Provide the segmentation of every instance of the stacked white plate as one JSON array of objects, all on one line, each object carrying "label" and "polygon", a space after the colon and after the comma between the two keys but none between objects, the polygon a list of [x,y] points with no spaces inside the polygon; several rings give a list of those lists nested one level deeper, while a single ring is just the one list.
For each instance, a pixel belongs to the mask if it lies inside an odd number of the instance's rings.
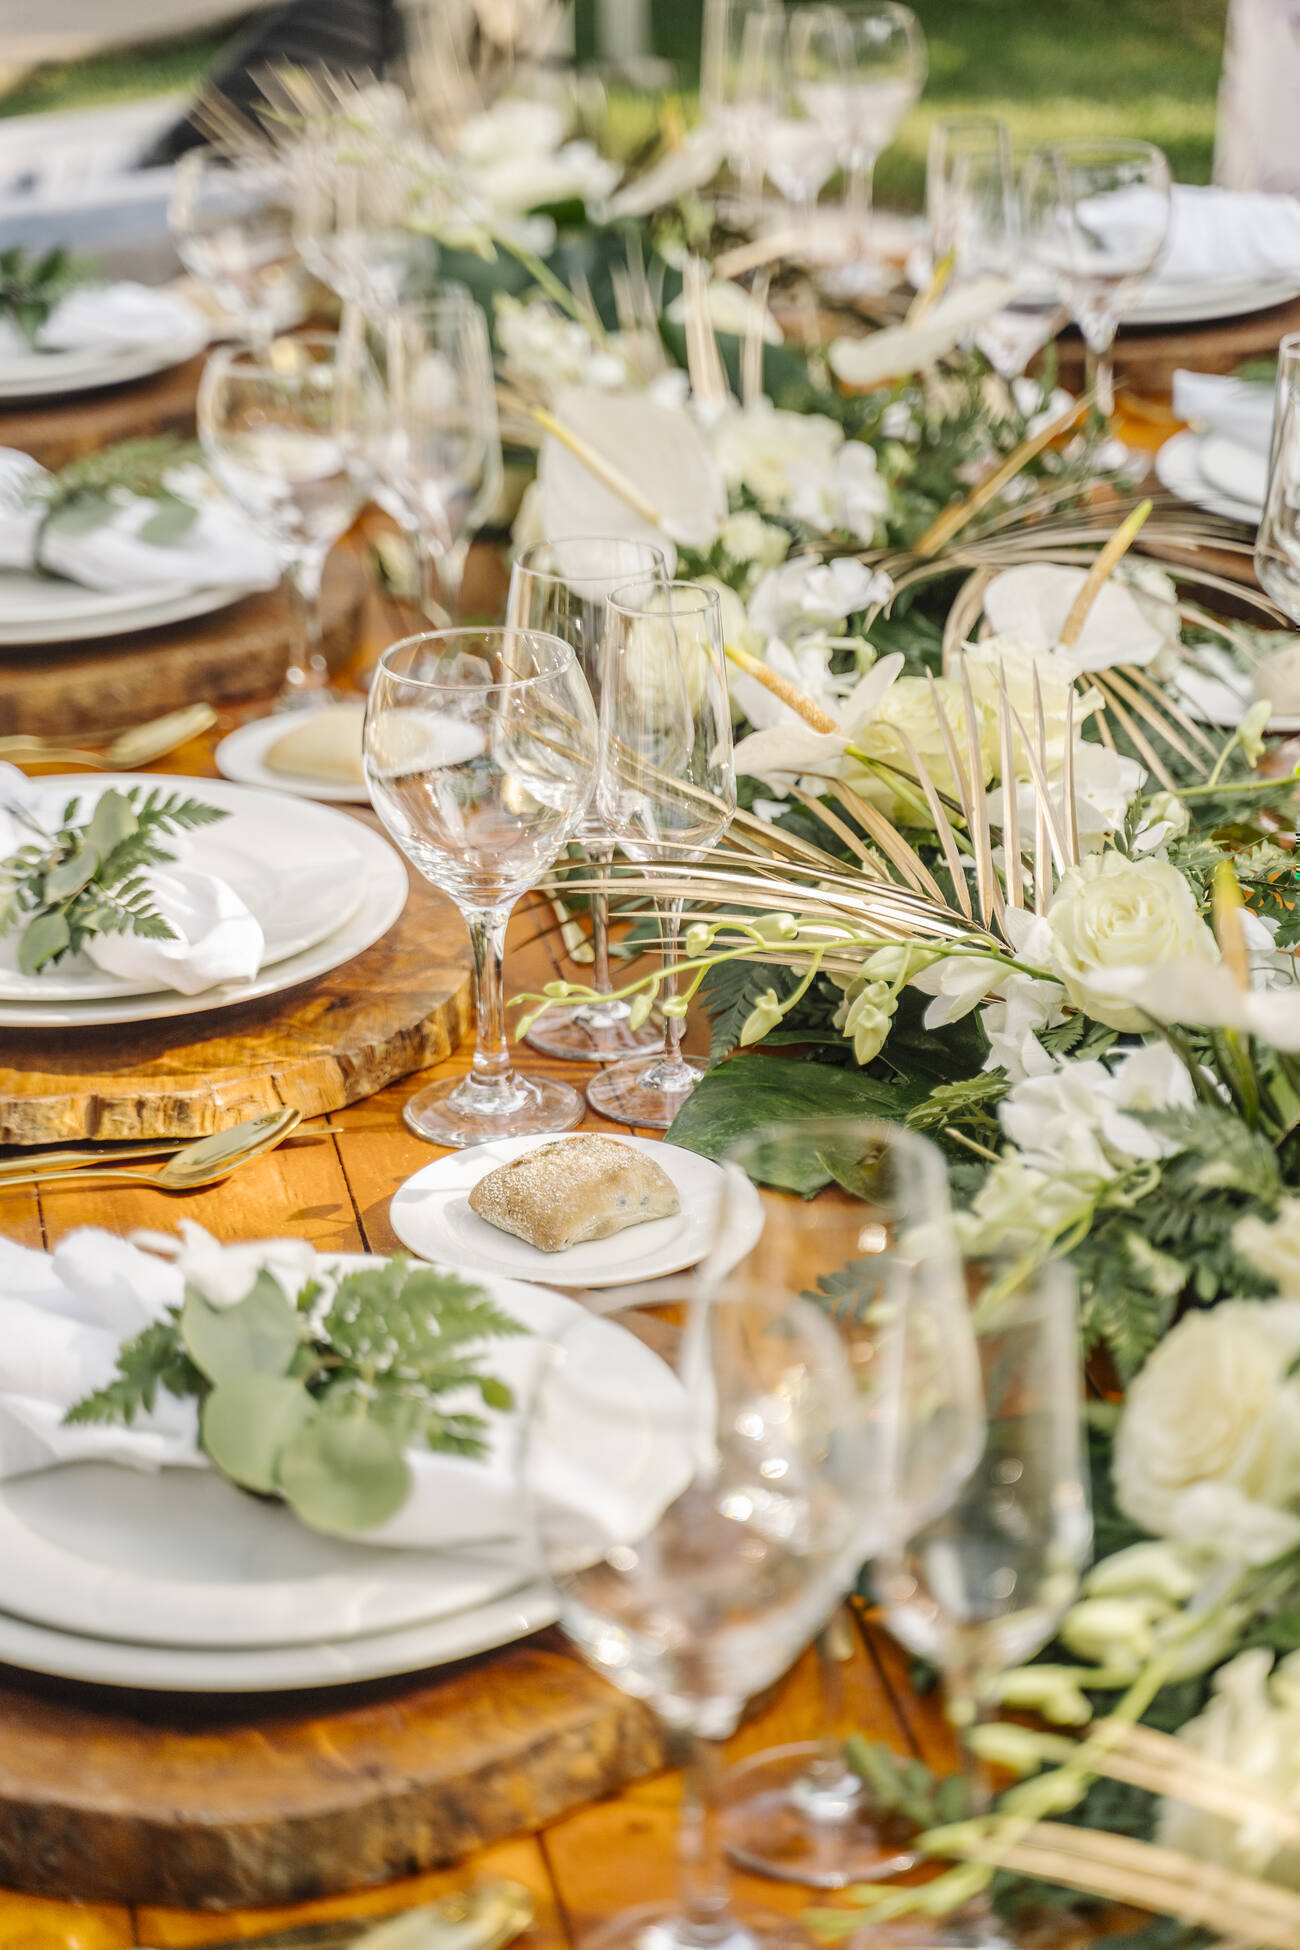
[{"label": "stacked white plate", "polygon": [[[509,1513],[495,1536],[416,1549],[334,1539],[305,1529],[280,1503],[247,1495],[207,1468],[169,1468],[150,1474],[104,1462],[74,1464],[0,1483],[0,1662],[89,1682],[178,1691],[262,1691],[339,1684],[435,1666],[507,1643],[552,1621],[552,1591],[531,1569],[523,1508],[521,1424],[518,1410],[490,1417],[491,1453],[481,1463],[448,1459],[449,1484],[465,1469],[489,1472],[483,1503]],[[548,1342],[585,1312],[558,1292],[485,1276],[479,1281],[496,1303],[532,1331],[491,1345],[486,1363],[524,1402]],[[637,1400],[664,1385],[665,1368],[641,1343],[614,1324],[587,1316],[575,1356],[590,1362],[603,1396],[624,1387]],[[601,1475],[600,1434],[578,1430],[555,1466],[568,1479],[575,1468]],[[456,1497],[448,1494],[449,1532],[456,1535]],[[333,1262],[344,1269],[367,1263],[358,1255]]]},{"label": "stacked white plate", "polygon": [[[385,934],[401,915],[409,891],[406,866],[389,842],[352,817],[322,805],[221,781],[168,778],[166,783],[228,813],[228,818],[186,836],[185,865],[228,881],[260,923],[267,943],[262,964],[251,981],[221,983],[191,996],[106,974],[84,956],[71,957],[32,977],[18,972],[16,933],[0,938],[0,1027],[43,1029],[145,1021],[227,1007],[268,996],[311,980],[347,962]],[[33,781],[38,818],[53,829],[70,798],[79,798],[85,818],[102,791],[157,785],[139,774],[87,777],[83,774]]]},{"label": "stacked white plate", "polygon": [[36,398],[55,398],[133,381],[170,369],[196,356],[209,341],[210,327],[197,309],[192,319],[165,338],[143,343],[115,343],[58,351],[38,351],[26,347],[0,350],[0,401],[8,402]]},{"label": "stacked white plate", "polygon": [[1261,518],[1267,483],[1267,460],[1260,453],[1223,436],[1186,430],[1175,435],[1157,451],[1154,468],[1161,485],[1178,498],[1209,511],[1257,528]]},{"label": "stacked white plate", "polygon": [[110,591],[95,590],[63,579],[7,570],[0,573],[0,647],[19,649],[111,637],[179,622],[223,609],[251,593],[247,585],[221,584],[197,588],[191,584]]}]

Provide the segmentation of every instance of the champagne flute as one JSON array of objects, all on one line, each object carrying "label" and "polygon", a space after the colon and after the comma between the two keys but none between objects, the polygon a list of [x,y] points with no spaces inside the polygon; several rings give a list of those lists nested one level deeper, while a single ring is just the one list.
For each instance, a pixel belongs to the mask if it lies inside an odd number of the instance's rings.
[{"label": "champagne flute", "polygon": [[1123,307],[1158,260],[1165,243],[1171,211],[1171,182],[1167,159],[1157,147],[1144,141],[1096,141],[1081,138],[1032,153],[1025,168],[1026,241],[1032,257],[1055,278],[1088,349],[1089,387],[1095,392],[1098,411],[1108,421],[1114,417],[1113,345]]},{"label": "champagne flute", "polygon": [[395,644],[380,657],[367,697],[363,763],[372,801],[389,834],[426,879],[452,897],[466,921],[474,957],[477,1040],[469,1077],[432,1084],[406,1102],[404,1120],[417,1135],[442,1146],[463,1147],[499,1138],[568,1129],[584,1114],[582,1096],[565,1084],[514,1072],[505,1033],[502,967],[507,920],[516,901],[554,861],[582,822],[596,769],[596,715],[572,647],[543,632],[493,627],[428,633]]},{"label": "champagne flute", "polygon": [[[524,1441],[524,1475],[539,1559],[556,1584],[561,1627],[591,1665],[620,1690],[648,1702],[690,1745],[678,1838],[679,1901],[625,1912],[582,1939],[582,1950],[794,1950],[807,1941],[792,1919],[732,1906],[718,1824],[719,1743],[735,1730],[746,1700],[782,1675],[839,1598],[852,1571],[861,1442],[854,1393],[841,1344],[823,1315],[793,1292],[725,1290],[676,1305],[583,1316],[555,1342],[534,1393]],[[626,1351],[625,1335],[639,1343],[635,1362]]]},{"label": "champagne flute", "polygon": [[235,323],[236,334],[264,352],[277,331],[296,317],[301,297],[288,179],[282,165],[230,155],[206,147],[184,153],[175,165],[167,219],[181,263]]},{"label": "champagne flute", "polygon": [[374,466],[379,407],[378,380],[362,341],[344,334],[310,333],[275,341],[265,355],[248,346],[219,349],[207,362],[199,387],[197,413],[200,441],[213,476],[279,550],[295,618],[288,671],[274,709],[298,709],[329,700],[328,669],[322,647],[320,589],[326,557],[368,499]]},{"label": "champagne flute", "polygon": [[[970,1736],[990,1711],[997,1674],[1032,1657],[1052,1636],[1074,1597],[1090,1552],[1091,1532],[1077,1303],[1072,1273],[1063,1261],[1028,1269],[1023,1260],[970,1267],[987,1421],[987,1439],[981,1458],[948,1510],[918,1523],[877,1566],[876,1583],[889,1628],[907,1649],[938,1666],[944,1678],[948,1716],[960,1735],[973,1812],[986,1811],[990,1795]],[[973,1906],[944,1924],[927,1924],[930,1942],[1004,1950],[1010,1943],[991,1914]],[[910,1454],[906,1441],[900,1443],[896,1493],[906,1501]],[[907,1436],[905,1405],[900,1430]]]},{"label": "champagne flute", "polygon": [[836,135],[840,156],[849,171],[844,207],[848,236],[848,256],[827,279],[827,287],[842,295],[863,295],[879,290],[885,281],[871,245],[875,163],[893,140],[924,87],[928,66],[925,36],[915,12],[897,0],[860,0],[860,4],[809,8],[806,19],[796,16],[792,34],[820,44],[823,65],[837,64],[838,74],[829,72],[818,93]]},{"label": "champagne flute", "polygon": [[[695,583],[653,578],[619,588],[609,596],[601,701],[601,765],[597,791],[598,816],[606,835],[632,860],[666,870],[677,862],[699,859],[718,844],[731,822],[737,803],[730,714],[718,593]],[[670,975],[664,1050],[608,1066],[587,1086],[588,1102],[602,1114],[631,1125],[667,1129],[703,1072],[680,1053],[684,1006],[676,997]],[[677,960],[685,895],[669,890],[656,904],[666,970]]]},{"label": "champagne flute", "polygon": [[418,565],[421,608],[426,617],[444,627],[456,614],[470,540],[500,495],[502,459],[490,341],[484,314],[463,286],[449,285],[434,299],[399,305],[388,318],[385,337],[389,427],[384,472],[384,504],[405,529]]},{"label": "champagne flute", "polygon": [[1289,334],[1279,342],[1273,423],[1265,499],[1255,544],[1254,568],[1261,585],[1295,623],[1300,617],[1300,334]]},{"label": "champagne flute", "polygon": [[[600,537],[530,545],[514,560],[507,602],[507,620],[516,627],[547,629],[573,645],[599,709],[606,644],[606,598],[612,590],[634,579],[669,579],[664,551],[649,543],[623,538]],[[662,1036],[648,1025],[635,1031],[629,1027],[630,1005],[610,994],[608,897],[602,891],[590,895],[594,960],[593,985],[606,1001],[547,1010],[525,1039],[535,1048],[551,1056],[612,1061],[662,1046]],[[579,835],[589,860],[607,872],[615,851],[593,806]]]},{"label": "champagne flute", "polygon": [[[937,1147],[901,1127],[872,1120],[842,1119],[793,1123],[756,1130],[728,1153],[727,1163],[762,1185],[763,1234],[727,1284],[772,1292],[800,1291],[823,1307],[844,1343],[860,1401],[866,1438],[856,1495],[859,1564],[881,1553],[893,1538],[945,1509],[982,1452],[985,1423],[978,1360],[950,1213],[946,1167]],[[842,1759],[845,1713],[840,1664],[829,1631],[819,1637],[825,1731],[822,1739],[761,1752],[730,1771],[723,1832],[732,1858],[749,1870],[822,1888],[835,1888],[901,1871],[912,1861],[905,1825],[881,1823],[868,1788]],[[901,1430],[909,1443],[907,1470],[896,1467],[895,1446]],[[806,1195],[833,1176],[835,1183],[814,1199]]]}]

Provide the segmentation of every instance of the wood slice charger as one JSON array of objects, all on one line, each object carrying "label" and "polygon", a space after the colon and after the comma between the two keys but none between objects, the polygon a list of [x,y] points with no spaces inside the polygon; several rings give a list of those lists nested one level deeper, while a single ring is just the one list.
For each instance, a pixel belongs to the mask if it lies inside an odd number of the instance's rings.
[{"label": "wood slice charger", "polygon": [[42,1896],[218,1909],[290,1903],[365,1887],[440,1867],[486,1843],[535,1827],[664,1765],[663,1745],[648,1709],[616,1692],[545,1634],[487,1657],[426,1673],[324,1691],[260,1696],[180,1696],[76,1685],[0,1667],[0,1884]]}]

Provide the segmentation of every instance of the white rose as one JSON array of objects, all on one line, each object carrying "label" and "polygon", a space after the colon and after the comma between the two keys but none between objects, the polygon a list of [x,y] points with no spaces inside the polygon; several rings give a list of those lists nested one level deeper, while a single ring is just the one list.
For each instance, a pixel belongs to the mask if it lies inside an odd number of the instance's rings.
[{"label": "white rose", "polygon": [[[964,689],[952,679],[937,679],[933,691],[927,678],[903,676],[894,683],[880,701],[868,725],[850,729],[855,743],[870,757],[912,774],[912,762],[903,737],[911,744],[939,793],[958,797],[958,788],[934,702],[936,694],[964,768],[967,763],[967,710]],[[919,787],[895,789],[887,776],[872,774],[864,781],[860,770],[853,782],[875,802],[885,804],[896,818],[905,812],[910,824],[929,823]],[[985,783],[993,776],[996,742],[994,726],[976,699],[976,732]]]},{"label": "white rose", "polygon": [[1098,998],[1092,991],[1090,977],[1111,968],[1148,967],[1186,958],[1210,964],[1219,960],[1213,933],[1200,917],[1192,891],[1181,873],[1166,861],[1147,858],[1131,861],[1116,853],[1089,855],[1063,875],[1047,915],[1052,934],[1053,964],[1072,1001],[1099,1021],[1119,1030],[1132,1031],[1148,1026],[1142,1010],[1115,998]]},{"label": "white rose", "polygon": [[[1213,1676],[1213,1696],[1201,1713],[1180,1728],[1176,1737],[1205,1758],[1242,1773],[1265,1794],[1293,1812],[1300,1811],[1300,1658],[1292,1652],[1269,1674],[1273,1656],[1266,1648],[1253,1648],[1238,1655]],[[1159,1805],[1157,1840],[1202,1862],[1295,1888],[1300,1888],[1300,1848],[1281,1840],[1275,1827],[1257,1815],[1236,1822],[1169,1798]]]},{"label": "white rose", "polygon": [[1254,1215],[1241,1219],[1234,1228],[1232,1237],[1235,1249],[1267,1278],[1271,1279],[1285,1299],[1300,1301],[1300,1199],[1290,1198],[1282,1201],[1271,1224]]},{"label": "white rose", "polygon": [[844,442],[843,428],[826,416],[783,411],[764,399],[747,406],[734,408],[724,415],[713,431],[714,452],[729,489],[746,489],[762,504],[775,509],[784,508],[797,483],[810,474],[829,474],[837,450]]},{"label": "white rose", "polygon": [[763,576],[749,600],[750,621],[765,636],[775,636],[787,641],[810,630],[841,627],[849,617],[874,604],[887,601],[893,590],[888,578],[850,557],[839,557],[826,564],[813,555],[797,557]]},{"label": "white rose", "polygon": [[1227,1301],[1210,1310],[1188,1313],[1151,1354],[1129,1388],[1114,1447],[1113,1470],[1118,1501],[1125,1514],[1152,1534],[1210,1546],[1257,1562],[1300,1540],[1300,1522],[1288,1512],[1300,1499],[1300,1383],[1288,1373],[1300,1349],[1300,1302]]},{"label": "white rose", "polygon": [[576,320],[564,318],[541,300],[525,305],[507,294],[499,294],[496,300],[496,329],[505,372],[514,382],[534,386],[549,400],[569,386],[583,385],[614,390],[625,383],[628,376],[626,364],[616,352],[597,347],[585,327]]}]

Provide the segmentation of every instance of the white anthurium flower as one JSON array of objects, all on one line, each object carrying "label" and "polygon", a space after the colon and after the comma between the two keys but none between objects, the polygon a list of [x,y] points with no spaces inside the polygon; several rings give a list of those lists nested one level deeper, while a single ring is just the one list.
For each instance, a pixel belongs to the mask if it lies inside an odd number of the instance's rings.
[{"label": "white anthurium flower", "polygon": [[995,635],[1012,637],[1031,651],[1055,653],[1072,675],[1092,670],[1105,670],[1116,664],[1148,665],[1167,646],[1163,630],[1151,621],[1133,592],[1112,576],[1097,593],[1077,640],[1068,650],[1060,648],[1060,633],[1086,578],[1086,570],[1050,564],[1020,564],[994,577],[984,595],[984,612]]},{"label": "white anthurium flower", "polygon": [[856,684],[847,699],[823,705],[841,728],[832,733],[818,731],[790,712],[787,719],[751,733],[737,744],[733,758],[738,774],[758,777],[773,793],[786,794],[802,775],[810,775],[815,789],[821,776],[838,770],[847,748],[857,734],[852,728],[868,722],[898,677],[904,663],[902,653],[893,653],[879,660]]},{"label": "white anthurium flower", "polygon": [[169,1235],[153,1234],[139,1235],[155,1250],[167,1249],[186,1283],[195,1287],[214,1308],[222,1309],[234,1306],[248,1296],[261,1270],[269,1271],[292,1301],[310,1277],[320,1277],[316,1250],[304,1239],[282,1239],[225,1245],[195,1222],[184,1218],[179,1222],[180,1241]]},{"label": "white anthurium flower", "polygon": [[891,580],[885,575],[846,555],[824,563],[814,555],[799,556],[764,575],[749,600],[750,619],[761,633],[788,641],[809,630],[842,627],[850,616],[888,601],[894,591]]},{"label": "white anthurium flower", "polygon": [[723,145],[715,130],[702,125],[687,134],[684,140],[651,169],[617,192],[610,200],[607,213],[614,220],[644,217],[704,187],[716,174],[723,160]]},{"label": "white anthurium flower", "polygon": [[[758,303],[753,296],[740,285],[728,279],[715,278],[707,285],[704,296],[708,319],[715,331],[744,340],[755,330],[766,345],[782,345],[785,336],[779,323],[767,307]],[[673,324],[684,325],[686,321],[685,294],[680,294],[668,307],[666,316]]]},{"label": "white anthurium flower", "polygon": [[1300,1197],[1281,1200],[1274,1220],[1267,1222],[1252,1214],[1238,1221],[1233,1230],[1233,1243],[1236,1250],[1267,1278],[1272,1279],[1281,1295],[1286,1299],[1300,1301]]},{"label": "white anthurium flower", "polygon": [[1227,965],[1190,957],[1142,967],[1118,966],[1092,972],[1088,979],[1089,1012],[1111,1024],[1122,1012],[1126,1023],[1139,1028],[1157,1022],[1205,1028],[1231,1029],[1256,1037],[1273,1048],[1288,1053],[1300,1052],[1300,985],[1293,982],[1285,987],[1243,987]]},{"label": "white anthurium flower", "polygon": [[1168,862],[1148,857],[1130,860],[1115,852],[1088,855],[1064,872],[1048,910],[1054,969],[1074,1004],[1110,1027],[1135,1032],[1149,1025],[1149,1013],[1112,977],[1120,970],[1125,981],[1135,969],[1162,967],[1182,958],[1208,965],[1218,961],[1219,951],[1212,932],[1200,916],[1195,898],[1185,877]]},{"label": "white anthurium flower", "polygon": [[856,391],[866,391],[929,367],[963,342],[983,320],[1003,307],[1015,291],[1013,281],[998,277],[979,277],[938,300],[917,324],[883,328],[865,337],[835,339],[827,352],[831,371],[840,383]]},{"label": "white anthurium flower", "polygon": [[[762,635],[751,623],[744,600],[738,593],[716,577],[706,576],[700,579],[702,585],[712,589],[718,594],[724,647],[741,651],[747,655],[762,658],[765,640]],[[735,666],[728,665],[728,673],[733,689],[739,672]]]},{"label": "white anthurium flower", "polygon": [[1300,1380],[1291,1371],[1300,1352],[1300,1302],[1229,1301],[1187,1314],[1156,1347],[1130,1385],[1115,1439],[1113,1473],[1119,1508],[1146,1531],[1258,1564],[1300,1542]]},{"label": "white anthurium flower", "polygon": [[744,406],[731,405],[712,428],[712,448],[729,490],[746,489],[763,505],[775,511],[784,509],[802,482],[830,473],[836,452],[846,438],[840,424],[824,415],[795,413],[776,408],[765,397]]},{"label": "white anthurium flower", "polygon": [[591,456],[634,491],[641,505],[635,506],[552,431],[547,433],[540,450],[538,475],[542,488],[546,539],[555,542],[596,535],[663,542],[699,549],[712,547],[728,515],[726,489],[716,463],[692,414],[658,404],[645,393],[607,393],[584,387],[565,390],[554,403],[554,418]]},{"label": "white anthurium flower", "polygon": [[554,153],[509,155],[467,171],[469,189],[493,211],[509,216],[523,216],[546,207],[578,200],[590,208],[600,205],[613,190],[622,172],[619,166],[601,156],[594,143],[575,140]]},{"label": "white anthurium flower", "polygon": [[[1252,1647],[1223,1665],[1212,1679],[1212,1696],[1202,1712],[1179,1728],[1174,1737],[1208,1760],[1242,1774],[1266,1797],[1294,1813],[1300,1810],[1300,1656],[1291,1652],[1274,1667],[1272,1653],[1265,1647]],[[1300,1851],[1262,1814],[1234,1821],[1169,1797],[1158,1804],[1157,1841],[1213,1867],[1260,1878],[1293,1889],[1300,1888]]]}]

